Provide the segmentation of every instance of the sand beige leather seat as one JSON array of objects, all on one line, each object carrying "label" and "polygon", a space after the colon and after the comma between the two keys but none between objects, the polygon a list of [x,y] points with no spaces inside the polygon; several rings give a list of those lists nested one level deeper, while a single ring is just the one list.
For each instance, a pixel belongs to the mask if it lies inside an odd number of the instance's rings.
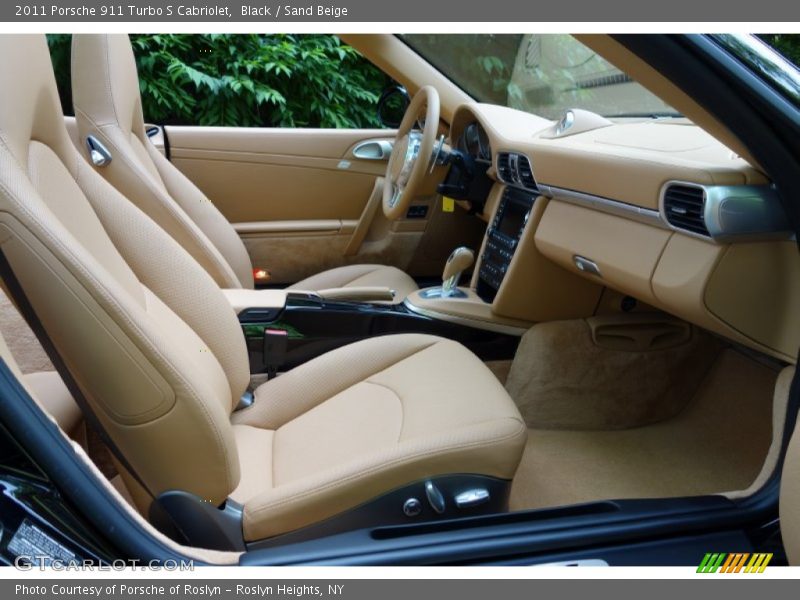
[{"label": "sand beige leather seat", "polygon": [[99,175],[79,155],[65,130],[45,36],[0,36],[0,242],[2,252],[43,327],[105,429],[139,479],[126,478],[141,510],[147,511],[152,499],[174,490],[190,494],[216,515],[230,497],[243,504],[243,536],[255,541],[322,521],[410,483],[453,473],[509,481],[514,475],[526,439],[526,429],[512,400],[482,362],[459,344],[425,334],[375,337],[331,352],[255,389],[253,406],[234,412],[250,380],[244,337],[234,311],[213,279],[172,237]]},{"label": "sand beige leather seat", "polygon": [[[158,223],[204,267],[221,288],[253,288],[252,264],[244,245],[233,227],[206,196],[149,142],[145,131],[136,65],[128,35],[77,34],[73,36],[72,57],[73,102],[81,140],[94,135],[110,152],[114,159],[100,170],[101,174],[128,198]],[[329,270],[296,283],[288,288],[307,291],[347,287],[387,287],[395,292],[395,302],[401,302],[418,287],[410,276],[395,267],[370,264],[345,266]]]}]

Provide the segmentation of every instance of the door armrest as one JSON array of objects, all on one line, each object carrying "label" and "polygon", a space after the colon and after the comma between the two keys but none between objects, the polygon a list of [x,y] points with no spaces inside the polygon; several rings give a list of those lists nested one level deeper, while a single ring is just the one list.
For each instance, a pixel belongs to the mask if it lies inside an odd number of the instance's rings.
[{"label": "door armrest", "polygon": [[285,307],[288,294],[285,290],[264,289],[260,290],[240,289],[223,289],[221,290],[237,314],[249,309],[274,309],[279,310]]}]

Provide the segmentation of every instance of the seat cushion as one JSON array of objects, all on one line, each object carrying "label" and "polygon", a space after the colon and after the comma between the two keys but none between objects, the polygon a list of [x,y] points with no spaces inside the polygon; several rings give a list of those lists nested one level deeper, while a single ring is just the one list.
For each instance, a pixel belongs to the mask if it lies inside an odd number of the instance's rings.
[{"label": "seat cushion", "polygon": [[387,287],[396,291],[395,302],[401,302],[410,294],[419,288],[411,277],[400,269],[389,266],[370,264],[361,264],[335,268],[319,273],[292,285],[287,289],[310,291],[314,291],[333,288],[354,287]]},{"label": "seat cushion", "polygon": [[315,523],[354,507],[404,485],[430,477],[460,473],[511,479],[516,471],[528,432],[513,401],[483,363],[460,344],[432,336],[410,334],[371,338],[328,353],[257,388],[255,405],[232,415],[241,465],[241,483],[231,496],[244,504],[244,529],[246,540],[262,539]]}]

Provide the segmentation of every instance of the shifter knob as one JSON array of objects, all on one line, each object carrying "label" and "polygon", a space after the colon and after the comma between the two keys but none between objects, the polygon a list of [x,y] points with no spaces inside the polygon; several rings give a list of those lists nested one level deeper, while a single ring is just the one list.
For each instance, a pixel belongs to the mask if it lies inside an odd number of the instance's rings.
[{"label": "shifter knob", "polygon": [[443,295],[450,295],[457,287],[462,272],[470,268],[474,262],[474,253],[471,249],[462,246],[455,249],[448,258],[445,264],[442,278],[443,280],[442,289]]}]

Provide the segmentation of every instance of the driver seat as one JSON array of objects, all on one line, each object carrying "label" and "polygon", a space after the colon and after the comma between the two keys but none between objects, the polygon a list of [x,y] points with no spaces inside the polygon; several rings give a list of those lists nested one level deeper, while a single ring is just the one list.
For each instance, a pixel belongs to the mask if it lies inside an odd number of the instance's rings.
[{"label": "driver seat", "polygon": [[[232,225],[202,192],[150,143],[145,129],[137,69],[131,44],[127,34],[74,34],[72,48],[72,94],[80,141],[94,135],[109,151],[114,159],[97,171],[176,240],[211,276],[220,288],[254,288],[253,265],[245,247]],[[357,264],[330,269],[293,284],[288,289],[307,291],[353,287],[386,287],[395,291],[394,302],[401,302],[418,287],[410,276],[396,267],[373,264]]]}]

